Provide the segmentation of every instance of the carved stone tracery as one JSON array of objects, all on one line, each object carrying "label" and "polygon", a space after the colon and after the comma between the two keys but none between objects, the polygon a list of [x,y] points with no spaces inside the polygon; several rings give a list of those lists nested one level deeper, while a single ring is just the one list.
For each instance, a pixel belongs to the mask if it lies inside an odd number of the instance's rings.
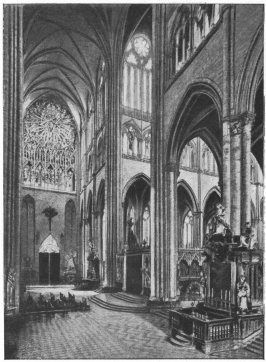
[{"label": "carved stone tracery", "polygon": [[55,103],[42,100],[44,101],[38,101],[29,107],[24,118],[23,151],[23,175],[24,185],[33,187],[37,187],[67,191],[75,191],[75,130],[73,117],[66,109]]}]

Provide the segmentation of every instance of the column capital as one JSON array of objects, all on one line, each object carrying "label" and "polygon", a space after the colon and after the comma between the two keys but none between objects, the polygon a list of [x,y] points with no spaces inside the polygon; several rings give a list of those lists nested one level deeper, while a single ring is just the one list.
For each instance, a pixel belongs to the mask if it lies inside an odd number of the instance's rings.
[{"label": "column capital", "polygon": [[174,172],[179,173],[179,171],[178,164],[174,163],[169,163],[165,165],[164,170],[168,172]]},{"label": "column capital", "polygon": [[241,113],[234,115],[227,116],[223,118],[223,122],[228,122],[233,123],[238,121],[247,122],[253,122],[255,118],[256,114],[251,112],[246,111]]},{"label": "column capital", "polygon": [[241,134],[243,127],[250,124],[251,126],[255,119],[255,114],[250,112],[244,112],[242,113],[237,115],[226,117],[225,117],[223,121],[225,122],[229,122],[230,124],[231,135],[233,136]]}]

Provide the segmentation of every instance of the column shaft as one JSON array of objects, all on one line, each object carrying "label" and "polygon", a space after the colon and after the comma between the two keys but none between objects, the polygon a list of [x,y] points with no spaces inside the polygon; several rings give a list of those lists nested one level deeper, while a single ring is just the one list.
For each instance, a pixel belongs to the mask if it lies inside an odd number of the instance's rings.
[{"label": "column shaft", "polygon": [[233,131],[231,137],[231,228],[234,235],[240,235],[241,208],[241,126],[239,121],[232,126],[234,130]]},{"label": "column shaft", "polygon": [[222,183],[222,187],[223,195],[222,193],[223,200],[223,204],[225,208],[226,212],[226,222],[230,225],[231,203],[231,184],[230,180],[231,176],[230,161],[231,156],[230,143],[230,124],[228,120],[223,121],[223,168]]},{"label": "column shaft", "polygon": [[169,262],[170,266],[170,292],[169,294],[170,300],[176,300],[176,256],[177,234],[177,211],[176,213],[177,207],[177,200],[176,173],[172,171],[169,174],[170,188],[169,192],[170,202],[170,258]]},{"label": "column shaft", "polygon": [[20,292],[20,193],[21,183],[20,173],[22,162],[21,148],[22,140],[22,114],[23,92],[23,7],[20,5],[4,5],[4,61],[3,65],[5,70],[4,75],[4,139],[4,171],[3,175],[4,191],[4,259],[5,281],[5,309],[11,306],[19,306]]},{"label": "column shaft", "polygon": [[246,222],[251,222],[251,177],[250,173],[251,167],[251,123],[248,117],[244,121],[242,133],[242,212],[241,225],[242,233],[244,233],[246,226]]}]

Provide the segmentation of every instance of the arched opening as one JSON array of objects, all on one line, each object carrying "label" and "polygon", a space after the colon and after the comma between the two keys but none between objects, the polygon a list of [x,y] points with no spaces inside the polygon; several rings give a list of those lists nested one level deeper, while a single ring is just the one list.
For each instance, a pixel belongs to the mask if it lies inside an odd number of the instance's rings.
[{"label": "arched opening", "polygon": [[212,234],[213,229],[212,220],[216,213],[216,204],[220,203],[221,199],[219,195],[216,190],[213,190],[207,197],[205,204],[204,210],[204,214],[203,223],[204,223],[203,230],[203,235],[210,234]]},{"label": "arched opening", "polygon": [[197,211],[197,207],[192,195],[189,189],[185,187],[185,183],[181,183],[178,187],[177,193],[178,201],[178,232],[180,243],[179,247],[186,249],[191,249],[195,247],[194,232],[194,228],[195,226],[193,214]]},{"label": "arched opening", "polygon": [[[150,186],[147,180],[143,177],[139,177],[130,185],[125,195],[124,208],[124,240],[125,248],[127,251],[127,278],[126,283],[127,287],[127,291],[137,294],[141,293],[143,289],[142,282],[142,255],[148,251],[150,247],[151,238],[150,229]],[[148,270],[146,270],[146,274],[148,274]]]},{"label": "arched opening", "polygon": [[215,161],[217,165],[217,169],[220,179],[222,179],[222,132],[220,119],[221,115],[221,104],[220,95],[212,85],[204,83],[195,83],[189,86],[177,110],[172,122],[172,125],[169,129],[169,133],[168,146],[166,156],[166,163],[175,164],[179,165],[181,158],[181,154],[188,143],[195,138],[199,138],[205,143],[207,148],[212,152]]},{"label": "arched opening", "polygon": [[56,284],[60,282],[60,251],[58,245],[56,241],[50,233],[42,243],[39,250],[39,284]]}]

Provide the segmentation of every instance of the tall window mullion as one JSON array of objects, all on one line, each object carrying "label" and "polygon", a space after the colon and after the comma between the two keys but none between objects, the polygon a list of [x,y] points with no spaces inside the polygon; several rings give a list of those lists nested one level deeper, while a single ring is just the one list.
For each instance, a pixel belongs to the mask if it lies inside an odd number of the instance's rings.
[{"label": "tall window mullion", "polygon": [[133,108],[134,108],[134,92],[135,76],[135,71],[132,65],[130,68],[130,107]]}]

